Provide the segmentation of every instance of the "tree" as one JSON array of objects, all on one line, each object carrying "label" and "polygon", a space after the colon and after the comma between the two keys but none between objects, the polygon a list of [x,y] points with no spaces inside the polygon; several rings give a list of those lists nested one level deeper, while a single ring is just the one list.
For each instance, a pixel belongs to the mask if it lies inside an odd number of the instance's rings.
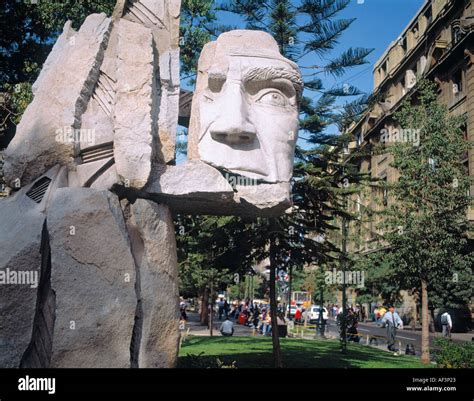
[{"label": "tree", "polygon": [[[347,137],[327,134],[323,130],[331,124],[338,124],[341,129],[357,118],[365,106],[367,99],[358,97],[362,93],[349,84],[324,89],[321,75],[328,74],[339,79],[347,69],[367,63],[366,58],[372,49],[351,48],[328,61],[327,57],[335,47],[344,31],[353,23],[354,19],[337,19],[337,14],[347,7],[351,0],[330,0],[324,1],[302,0],[237,0],[223,2],[218,9],[238,15],[244,21],[246,28],[263,30],[272,35],[284,56],[298,63],[304,71],[306,96],[302,99],[300,109],[300,137],[308,142],[310,149],[297,148],[293,190],[294,196],[294,213],[274,219],[257,219],[252,226],[253,252],[257,259],[270,256],[270,271],[272,276],[281,262],[290,252],[294,264],[301,268],[306,264],[315,263],[335,258],[339,250],[329,241],[317,242],[312,239],[338,228],[332,223],[335,216],[348,216],[342,196],[351,190],[342,183],[357,183],[360,179],[358,172],[341,163],[339,150],[347,143]],[[281,363],[277,332],[273,329],[273,337],[275,366],[280,367]],[[355,97],[356,100],[339,107],[335,104],[338,97]],[[310,66],[302,66],[303,60],[311,60]],[[290,229],[299,233],[291,240]],[[271,298],[275,296],[270,278]],[[273,311],[272,321],[276,319],[276,310]]]},{"label": "tree", "polygon": [[240,277],[245,275],[251,268],[246,257],[246,244],[236,238],[235,233],[239,231],[242,224],[240,220],[233,217],[193,216],[177,216],[175,223],[177,235],[177,246],[179,265],[180,289],[182,294],[194,296],[198,295],[201,299],[201,324],[208,325],[208,301],[216,291],[226,289],[229,284],[234,282],[234,278],[236,274]]},{"label": "tree", "polygon": [[409,142],[397,142],[385,149],[394,157],[392,165],[400,174],[399,180],[389,187],[395,202],[389,207],[385,221],[385,239],[391,247],[383,256],[397,274],[404,288],[411,289],[421,294],[422,312],[422,362],[429,363],[429,310],[440,305],[466,303],[472,294],[473,284],[472,276],[473,254],[466,251],[468,225],[466,212],[471,200],[468,192],[470,181],[461,158],[470,145],[464,139],[462,127],[465,122],[463,118],[450,115],[446,106],[438,104],[435,84],[423,79],[419,84],[417,98],[406,101],[394,118],[402,129],[419,130],[419,145]]},{"label": "tree", "polygon": [[15,134],[15,127],[19,122],[22,114],[32,99],[31,86],[40,72],[41,68],[57,37],[61,32],[65,22],[71,20],[74,28],[78,29],[89,13],[104,12],[110,15],[115,4],[115,0],[89,0],[81,1],[73,0],[30,3],[26,1],[4,0],[0,9],[0,140],[0,148],[6,147]]},{"label": "tree", "polygon": [[[365,98],[359,98],[360,91],[348,84],[324,89],[321,77],[325,73],[339,79],[346,69],[366,63],[365,58],[372,50],[359,48],[347,50],[326,62],[328,56],[334,48],[343,32],[351,25],[354,19],[336,19],[337,14],[349,4],[350,0],[296,0],[292,2],[283,0],[235,0],[216,8],[210,0],[184,0],[182,9],[181,32],[182,40],[180,44],[183,57],[183,72],[192,74],[201,46],[209,39],[230,28],[216,24],[216,12],[229,11],[242,17],[247,27],[267,31],[276,39],[283,55],[300,63],[307,78],[305,84],[307,96],[303,97],[300,110],[302,138],[308,141],[312,149],[297,149],[294,186],[294,213],[273,219],[257,219],[251,222],[240,219],[215,220],[213,224],[199,225],[203,220],[195,219],[200,237],[193,243],[188,236],[188,244],[195,255],[189,259],[195,266],[200,263],[205,267],[228,268],[231,272],[239,261],[245,270],[254,262],[270,256],[270,242],[274,241],[271,271],[275,272],[291,250],[291,258],[299,268],[308,263],[333,258],[338,249],[329,242],[319,243],[312,240],[317,236],[338,228],[331,223],[332,215],[346,215],[340,196],[347,190],[341,187],[343,182],[357,182],[357,176],[352,177],[341,164],[334,150],[345,144],[345,139],[323,133],[324,129],[334,123],[345,125],[359,114],[365,103]],[[39,26],[45,34],[31,42],[43,43],[45,51],[41,57],[35,52],[35,67],[26,78],[12,78],[12,85],[26,81],[28,86],[33,82],[47,54],[66,19],[72,17],[75,28],[80,25],[88,13],[104,11],[110,13],[114,0],[91,0],[81,2],[71,0],[64,2],[40,2],[41,7],[35,9]],[[20,17],[8,20],[10,24],[31,24],[27,9]],[[342,97],[358,97],[355,101],[342,106],[335,106],[337,98]],[[226,231],[227,245],[220,243],[218,236],[222,231]],[[220,252],[205,256],[205,251],[214,247]],[[26,39],[29,35],[19,32],[19,41]],[[25,108],[29,98],[22,96],[21,103]],[[22,111],[14,109],[15,118],[20,118]],[[21,63],[17,62],[16,72],[20,72]],[[307,60],[311,61],[310,66],[301,65]],[[224,221],[228,228],[224,229],[219,223]],[[214,261],[217,254],[221,262]],[[234,245],[229,244],[232,238]]]}]

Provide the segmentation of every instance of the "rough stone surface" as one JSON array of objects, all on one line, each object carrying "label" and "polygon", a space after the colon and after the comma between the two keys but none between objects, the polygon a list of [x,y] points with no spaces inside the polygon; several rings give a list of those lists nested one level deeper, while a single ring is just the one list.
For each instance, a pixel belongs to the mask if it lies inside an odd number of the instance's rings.
[{"label": "rough stone surface", "polygon": [[135,1],[129,1],[125,4],[124,11],[124,18],[150,28],[156,28],[165,29],[167,26],[167,5],[165,1],[147,0],[139,0]]},{"label": "rough stone surface", "polygon": [[74,367],[83,368],[115,367],[130,368],[130,345],[137,301],[134,287],[135,279],[135,265],[130,249],[128,235],[118,199],[109,192],[83,188],[62,188],[57,190],[48,213],[48,228],[50,236],[51,258],[51,287],[56,295],[56,314],[51,367]]},{"label": "rough stone surface", "polygon": [[0,274],[8,272],[16,272],[12,274],[17,276],[19,272],[28,272],[30,279],[15,283],[0,280],[0,368],[19,368],[21,358],[31,339],[38,289],[41,261],[40,253],[41,231],[45,216],[44,210],[48,201],[51,191],[61,183],[62,176],[59,167],[55,167],[44,175],[52,180],[41,202],[37,203],[25,194],[33,187],[33,183],[21,189],[11,197],[0,200]]},{"label": "rough stone surface", "polygon": [[121,19],[118,28],[117,89],[115,111],[115,125],[114,150],[117,172],[123,181],[130,186],[140,188],[146,184],[151,170],[152,148],[152,140],[156,133],[156,122],[153,117],[154,111],[153,105],[157,102],[152,98],[157,95],[154,90],[154,75],[155,71],[153,45],[153,38],[151,30],[137,23]]},{"label": "rough stone surface", "polygon": [[180,81],[179,76],[180,67],[179,62],[179,49],[172,49],[161,54],[159,63],[160,67],[161,100],[158,124],[159,130],[160,156],[158,160],[164,163],[168,163],[174,160],[175,156],[176,133],[179,111]]},{"label": "rough stone surface", "polygon": [[131,236],[133,253],[137,264],[138,292],[141,310],[141,339],[138,356],[138,367],[153,368],[175,367],[177,360],[178,343],[180,334],[178,326],[179,312],[178,274],[174,225],[168,207],[145,200],[139,199],[131,206],[131,216],[128,229],[137,234]]},{"label": "rough stone surface", "polygon": [[178,196],[189,197],[200,197],[210,201],[222,198],[230,201],[233,197],[233,189],[219,171],[208,165],[199,161],[192,161],[176,166],[166,166],[163,170],[154,172],[152,180],[146,190],[151,193],[160,193]]},{"label": "rough stone surface", "polygon": [[81,125],[80,119],[86,108],[99,74],[99,69],[107,42],[112,21],[103,14],[94,14],[87,17],[77,34],[71,29],[70,23],[66,23],[62,34],[55,45],[34,87],[34,99],[25,111],[14,138],[6,150],[4,172],[8,184],[13,187],[18,179],[22,186],[27,184],[58,163],[64,165],[72,163],[75,150],[72,135]]},{"label": "rough stone surface", "polygon": [[235,197],[239,197],[238,202],[251,205],[263,212],[273,213],[280,214],[292,205],[292,203],[289,195],[291,190],[289,183],[285,182],[271,184],[261,183],[256,186],[248,185],[239,185],[238,183],[235,185],[236,191]]},{"label": "rough stone surface", "polygon": [[[0,200],[0,223],[1,227],[0,252],[2,256],[0,263],[0,272],[13,271],[17,272],[24,271],[31,272],[38,277],[41,263],[39,254],[41,229],[45,216],[36,208],[27,211],[19,207],[18,203],[11,199]],[[37,287],[28,285],[0,284],[0,348],[0,368],[19,368],[21,357],[30,342],[37,294]],[[18,194],[14,198],[18,199]]]},{"label": "rough stone surface", "polygon": [[259,216],[278,216],[291,206],[290,184],[286,182],[270,184],[263,183],[240,176],[236,176],[226,172],[222,172],[198,160],[193,160],[177,166],[167,166],[161,170],[154,171],[150,183],[145,189],[153,200],[154,195],[160,194],[160,198],[155,200],[167,201],[173,212],[195,214]]}]

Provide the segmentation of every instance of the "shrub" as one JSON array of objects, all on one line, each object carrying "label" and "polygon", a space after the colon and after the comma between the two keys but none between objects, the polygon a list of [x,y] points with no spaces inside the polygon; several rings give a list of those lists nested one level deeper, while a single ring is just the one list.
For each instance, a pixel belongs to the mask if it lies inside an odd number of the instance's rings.
[{"label": "shrub", "polygon": [[234,361],[230,364],[227,364],[219,359],[204,355],[204,351],[199,354],[187,354],[185,358],[180,358],[179,363],[179,368],[205,369],[237,369],[236,361]]},{"label": "shrub", "polygon": [[436,340],[436,345],[438,348],[434,351],[437,367],[442,368],[474,368],[474,343],[470,342],[462,343],[456,343],[448,339],[440,338]]}]

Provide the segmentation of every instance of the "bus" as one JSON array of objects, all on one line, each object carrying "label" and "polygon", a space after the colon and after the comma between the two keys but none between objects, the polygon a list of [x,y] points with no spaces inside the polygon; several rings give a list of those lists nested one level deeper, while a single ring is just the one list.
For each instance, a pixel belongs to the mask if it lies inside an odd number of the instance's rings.
[{"label": "bus", "polygon": [[312,296],[310,292],[304,291],[293,291],[291,297],[291,305],[294,306],[301,306],[305,309],[307,309],[311,306],[312,302]]}]

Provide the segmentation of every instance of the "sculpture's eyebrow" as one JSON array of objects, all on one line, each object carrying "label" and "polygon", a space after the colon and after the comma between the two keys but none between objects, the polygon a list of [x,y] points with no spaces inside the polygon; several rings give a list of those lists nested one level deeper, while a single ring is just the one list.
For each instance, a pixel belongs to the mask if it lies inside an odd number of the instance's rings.
[{"label": "sculpture's eyebrow", "polygon": [[279,79],[287,79],[292,83],[299,98],[303,90],[303,81],[300,74],[293,70],[285,68],[279,67],[255,67],[248,70],[244,75],[242,79],[244,83],[250,81],[265,81]]}]

